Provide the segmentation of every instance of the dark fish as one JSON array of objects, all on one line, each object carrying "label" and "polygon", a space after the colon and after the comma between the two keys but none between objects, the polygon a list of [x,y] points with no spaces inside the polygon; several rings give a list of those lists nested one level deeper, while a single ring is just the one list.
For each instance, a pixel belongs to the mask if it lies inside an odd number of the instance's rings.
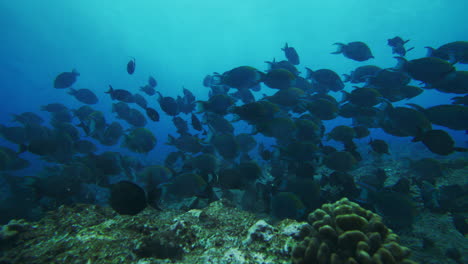
[{"label": "dark fish", "polygon": [[466,95],[462,97],[461,96],[459,97],[455,97],[451,98],[452,102],[452,104],[460,104],[466,106],[468,106],[468,95]]},{"label": "dark fish", "polygon": [[373,151],[379,154],[389,154],[389,148],[388,144],[384,141],[379,139],[373,140],[375,139],[371,139],[369,143]]},{"label": "dark fish", "polygon": [[213,76],[211,75],[206,75],[203,80],[203,86],[209,88],[213,85],[214,81],[213,80]]},{"label": "dark fish", "polygon": [[60,103],[50,103],[52,104],[48,104],[40,107],[42,111],[53,112],[57,112],[69,109],[64,105]]},{"label": "dark fish", "polygon": [[276,104],[287,107],[292,107],[300,103],[300,99],[304,97],[305,97],[305,92],[302,90],[298,88],[286,88],[288,89],[284,89],[277,91],[274,95],[265,97],[264,99]]},{"label": "dark fish", "polygon": [[392,46],[392,54],[397,54],[400,56],[405,56],[407,52],[414,49],[414,47],[411,48],[407,50],[404,46],[409,40],[404,41],[401,37],[397,36],[391,39],[388,39],[387,43],[391,48]]},{"label": "dark fish", "polygon": [[343,97],[342,102],[350,100],[349,101],[350,103],[363,107],[371,107],[376,105],[380,103],[381,101],[381,95],[377,89],[364,87],[362,88],[358,87],[354,87],[355,89],[350,93],[343,91],[342,92],[344,96]]},{"label": "dark fish", "polygon": [[146,85],[142,87],[140,87],[140,91],[142,91],[148,95],[151,96],[155,94],[156,92],[156,90],[152,87],[150,85]]},{"label": "dark fish", "polygon": [[268,161],[271,160],[272,156],[273,156],[273,152],[270,150],[266,149],[263,143],[263,142],[259,144],[259,146],[258,151],[261,157],[264,161]]},{"label": "dark fish", "polygon": [[416,86],[406,85],[402,85],[404,86],[400,86],[391,88],[382,88],[377,90],[382,94],[383,97],[391,102],[396,102],[405,99],[410,99],[420,94],[425,90],[421,88]]},{"label": "dark fish", "polygon": [[202,131],[203,128],[201,123],[197,116],[196,115],[192,113],[191,116],[191,124],[194,129],[198,131]]},{"label": "dark fish", "polygon": [[222,115],[226,115],[228,113],[228,109],[232,106],[233,106],[235,102],[233,98],[228,95],[220,94],[221,95],[216,95],[211,97],[208,101],[198,101],[197,104],[197,111],[198,113],[205,112],[211,112]]},{"label": "dark fish", "polygon": [[154,109],[149,107],[146,108],[146,113],[147,115],[152,121],[157,122],[160,120],[160,116],[158,112]]},{"label": "dark fish", "polygon": [[157,82],[155,78],[151,76],[149,76],[148,82],[149,86],[152,86],[150,87],[155,88],[157,86]]},{"label": "dark fish", "polygon": [[282,48],[288,61],[294,65],[296,65],[300,64],[300,61],[299,56],[296,51],[295,48],[291,47],[289,47],[287,43],[286,43],[284,48]]},{"label": "dark fish", "polygon": [[441,130],[430,130],[423,133],[420,137],[416,137],[412,142],[420,141],[432,152],[436,154],[443,155],[448,155],[456,151],[463,152],[467,152],[468,149],[455,147],[455,143],[451,136],[445,131]]},{"label": "dark fish", "polygon": [[249,88],[255,86],[262,81],[263,73],[255,68],[248,66],[240,66],[223,73],[220,77],[220,83],[231,87],[239,89],[244,88]]},{"label": "dark fish", "polygon": [[188,126],[186,121],[180,117],[178,116],[177,116],[172,119],[173,123],[175,126],[177,130],[177,134],[178,133],[181,135],[187,134],[188,132]]},{"label": "dark fish", "polygon": [[136,127],[144,127],[147,123],[146,119],[142,113],[136,109],[132,108],[130,108],[129,114],[127,118],[124,120],[126,121],[130,124]]},{"label": "dark fish", "polygon": [[370,49],[365,43],[361,42],[351,42],[347,44],[339,43],[334,43],[334,45],[338,45],[338,47],[337,51],[330,53],[333,54],[341,54],[341,53],[346,57],[353,60],[358,61],[365,61],[369,59],[374,58]]},{"label": "dark fish", "polygon": [[180,112],[187,114],[192,112],[195,109],[196,105],[195,101],[195,97],[192,92],[185,88],[183,88],[183,93],[184,93],[183,97],[179,96],[178,96],[176,102],[177,100],[178,107],[180,110]]},{"label": "dark fish", "polygon": [[94,152],[97,151],[97,147],[96,146],[93,142],[86,140],[79,140],[74,142],[74,149],[79,153],[85,154],[89,154]]},{"label": "dark fish", "polygon": [[[83,120],[87,118],[88,116],[94,112],[96,111],[88,105],[84,105],[77,109],[73,110],[72,111],[73,115],[79,119],[79,120]],[[58,112],[60,112],[59,110]]]},{"label": "dark fish", "polygon": [[357,162],[357,161],[351,153],[346,151],[338,151],[330,154],[325,157],[324,163],[329,169],[342,172],[349,171],[353,169]]},{"label": "dark fish", "polygon": [[109,85],[109,89],[106,93],[110,94],[112,100],[117,100],[122,102],[131,103],[135,102],[134,96],[129,92],[125,90],[121,89],[116,89],[115,91],[111,85]]},{"label": "dark fish", "polygon": [[451,63],[455,63],[468,64],[468,41],[454,41],[456,42],[451,42],[443,45],[436,49],[429,47],[425,47],[429,50],[427,56],[434,57],[450,61]]},{"label": "dark fish", "polygon": [[147,153],[155,147],[157,143],[157,139],[152,132],[145,128],[139,127],[135,127],[130,130],[128,134],[125,135],[124,140],[121,146],[130,150],[137,153]]},{"label": "dark fish", "polygon": [[402,57],[395,57],[398,61],[396,69],[407,73],[414,79],[429,84],[440,82],[450,74],[455,72],[455,67],[447,61],[437,58],[432,57],[428,57],[412,60],[409,61]]},{"label": "dark fish", "polygon": [[175,116],[179,114],[180,112],[177,102],[174,98],[170,97],[166,97],[162,96],[162,94],[158,92],[159,96],[158,101],[162,110],[167,114],[171,116]]},{"label": "dark fish", "polygon": [[344,143],[352,141],[356,136],[355,130],[351,127],[343,125],[339,125],[335,127],[326,135],[327,140],[332,139],[336,141]]},{"label": "dark fish", "polygon": [[264,76],[263,80],[264,84],[271,88],[276,89],[284,89],[295,86],[294,85],[294,79],[295,81],[296,77],[294,74],[287,70],[283,69],[273,69],[275,70],[271,70]]},{"label": "dark fish", "polygon": [[135,103],[142,108],[145,109],[147,108],[147,103],[146,99],[141,95],[139,94],[135,94],[133,95]]},{"label": "dark fish", "polygon": [[27,137],[26,130],[25,128],[21,126],[15,127],[8,127],[1,124],[0,125],[0,136],[9,141],[16,144],[22,144],[26,143],[28,139]]},{"label": "dark fish", "polygon": [[73,96],[79,101],[86,104],[96,104],[99,100],[98,98],[91,90],[87,89],[82,89],[76,90],[72,88],[70,88],[69,94]]},{"label": "dark fish", "polygon": [[147,204],[145,192],[142,188],[134,183],[127,181],[121,181],[111,186],[110,199],[109,201],[112,208],[118,213],[124,215],[135,215],[137,214],[146,208]]},{"label": "dark fish", "polygon": [[364,126],[356,126],[352,128],[354,129],[356,136],[356,138],[363,138],[368,136],[369,134],[370,136],[370,132],[368,128]]},{"label": "dark fish", "polygon": [[193,153],[197,153],[201,151],[203,147],[199,138],[195,136],[191,136],[190,134],[184,134],[177,138],[175,138],[169,134],[168,136],[168,140],[167,145],[172,145],[176,147],[180,150],[184,152]]},{"label": "dark fish", "polygon": [[384,106],[386,107],[384,111],[385,116],[380,121],[380,127],[387,133],[392,135],[401,137],[412,136],[414,137],[421,133],[419,131],[427,131],[432,129],[431,121],[420,111],[413,109],[405,107],[393,107],[389,102]]},{"label": "dark fish", "polygon": [[106,128],[101,138],[99,138],[99,142],[104,145],[107,146],[112,146],[118,143],[121,137],[124,133],[124,129],[123,128],[119,123],[114,121],[109,125]]},{"label": "dark fish", "polygon": [[12,121],[21,123],[22,124],[26,126],[27,125],[29,125],[40,124],[44,122],[44,119],[38,115],[32,112],[24,112],[20,114],[12,114],[13,118],[12,117]]},{"label": "dark fish", "polygon": [[397,71],[390,69],[384,69],[377,72],[372,76],[368,76],[366,79],[367,83],[366,86],[367,86],[379,89],[383,88],[390,89],[401,86],[406,85],[411,81],[411,77],[403,71]]},{"label": "dark fish", "polygon": [[269,66],[268,72],[269,71],[270,71],[278,69],[283,69],[288,71],[292,73],[297,77],[300,73],[294,65],[290,62],[286,60],[284,60],[277,62],[276,61],[274,58],[273,61],[265,61]]},{"label": "dark fish", "polygon": [[344,88],[344,84],[338,74],[331,70],[327,69],[321,69],[314,71],[306,67],[307,75],[306,79],[310,79],[315,90],[320,93],[326,93],[332,91],[336,92],[341,90]]},{"label": "dark fish", "polygon": [[127,70],[128,74],[132,75],[133,74],[135,70],[135,65],[136,67],[135,63],[135,61],[136,63],[135,58],[132,58],[127,64]]},{"label": "dark fish", "polygon": [[247,89],[243,88],[245,89],[238,89],[236,92],[229,94],[233,97],[237,99],[240,99],[244,104],[246,103],[250,103],[255,101],[255,98],[251,91],[251,89]]},{"label": "dark fish", "polygon": [[223,116],[209,112],[206,112],[204,116],[204,124],[205,122],[213,133],[221,133],[219,134],[226,133],[232,133],[234,132],[234,128],[231,122],[225,119]]},{"label": "dark fish", "polygon": [[466,94],[468,93],[468,71],[456,71],[454,72],[449,74],[439,81],[431,84],[432,87],[441,92],[447,93]]},{"label": "dark fish", "polygon": [[357,68],[348,75],[347,74],[343,74],[344,78],[344,82],[358,83],[365,82],[367,81],[369,77],[371,77],[375,76],[378,72],[382,70],[380,67],[372,65],[364,65],[366,66],[361,66]]},{"label": "dark fish", "polygon": [[121,119],[125,119],[128,118],[130,110],[130,108],[127,103],[121,102],[116,103],[112,104],[112,113],[117,113],[117,117]]},{"label": "dark fish", "polygon": [[434,124],[446,127],[455,130],[468,130],[468,106],[449,104],[451,105],[438,105],[429,107],[425,109],[415,104],[407,104],[410,106],[425,114],[426,117]]},{"label": "dark fish", "polygon": [[73,72],[65,72],[61,73],[55,78],[54,83],[54,88],[60,89],[67,88],[74,84],[76,80],[76,77],[80,75],[74,68],[72,71]]}]

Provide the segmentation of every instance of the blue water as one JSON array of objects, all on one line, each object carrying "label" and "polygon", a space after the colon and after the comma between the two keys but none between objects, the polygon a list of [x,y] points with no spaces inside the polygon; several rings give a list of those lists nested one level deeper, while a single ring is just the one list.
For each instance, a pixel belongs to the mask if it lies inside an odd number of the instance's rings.
[{"label": "blue water", "polygon": [[[408,59],[418,58],[426,55],[425,46],[437,47],[449,42],[466,39],[468,29],[466,25],[467,2],[462,0],[446,1],[399,0],[391,1],[285,1],[260,0],[214,1],[202,0],[152,1],[148,0],[132,1],[89,0],[75,1],[46,0],[42,1],[0,1],[0,34],[1,38],[0,83],[1,87],[0,124],[13,125],[10,114],[28,111],[37,112],[40,106],[53,102],[61,102],[73,109],[83,105],[62,90],[54,89],[52,83],[57,73],[77,69],[81,74],[74,88],[91,88],[99,97],[100,103],[92,107],[106,113],[107,120],[113,120],[110,110],[112,101],[105,93],[109,85],[134,92],[146,83],[149,74],[159,80],[157,89],[167,96],[182,95],[182,86],[192,91],[199,100],[207,99],[208,89],[202,86],[203,77],[214,72],[223,72],[237,66],[248,65],[264,70],[268,67],[263,61],[285,59],[281,49],[286,41],[297,50],[301,58],[301,71],[305,66],[312,69],[329,68],[340,74],[348,73],[356,67],[369,63],[383,67],[392,67],[396,63],[386,40],[397,35],[412,41],[407,45],[417,47],[407,55]],[[147,155],[140,155],[140,159],[149,164],[161,163],[167,153],[176,149],[164,144],[168,133],[174,133],[175,129],[169,117],[162,113],[160,122],[147,125],[158,138],[158,146]],[[369,45],[375,57],[372,61],[360,63],[329,53],[335,50],[334,42],[363,41]],[[399,102],[395,105],[411,102],[426,106],[449,103],[452,95],[426,90],[423,94],[411,100]],[[395,142],[402,148],[412,139],[388,136],[379,129],[375,129],[372,136]],[[137,69],[134,75],[127,75],[125,65],[132,56],[136,58]],[[448,130],[460,146],[466,146],[466,134]],[[349,124],[350,120],[338,119],[326,122],[328,130],[337,124]],[[263,93],[271,94],[275,91],[264,87],[256,96],[260,98]],[[148,103],[159,110],[155,97]],[[468,70],[467,65],[457,65],[457,70]],[[116,147],[112,149],[125,153],[129,151]],[[1,140],[1,145],[12,146],[7,142]],[[239,131],[250,129],[244,126]],[[24,156],[34,159],[33,155]],[[346,90],[352,90],[348,84]]]}]

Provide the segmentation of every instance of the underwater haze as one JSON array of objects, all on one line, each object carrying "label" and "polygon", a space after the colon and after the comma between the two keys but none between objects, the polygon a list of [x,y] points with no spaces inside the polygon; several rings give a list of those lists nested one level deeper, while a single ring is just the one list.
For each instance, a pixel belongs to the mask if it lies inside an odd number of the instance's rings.
[{"label": "underwater haze", "polygon": [[[387,225],[398,231],[411,229],[420,210],[464,215],[465,227],[456,229],[466,237],[466,213],[467,178],[451,176],[465,174],[468,165],[468,28],[466,21],[467,0],[396,0],[392,1],[348,0],[307,1],[243,0],[230,1],[198,0],[159,1],[155,0],[9,1],[0,1],[0,86],[0,224],[15,218],[40,219],[45,211],[77,203],[109,205],[119,214],[137,214],[149,205],[160,210],[196,208],[222,198],[232,199],[238,207],[277,219],[290,218],[305,220],[308,213],[327,203],[346,197],[383,216]],[[356,81],[354,75],[361,66],[376,67]],[[134,195],[136,204],[124,203],[121,195]],[[198,203],[184,204],[191,197]],[[462,201],[454,206],[450,200]],[[80,110],[90,110],[81,116]]]}]

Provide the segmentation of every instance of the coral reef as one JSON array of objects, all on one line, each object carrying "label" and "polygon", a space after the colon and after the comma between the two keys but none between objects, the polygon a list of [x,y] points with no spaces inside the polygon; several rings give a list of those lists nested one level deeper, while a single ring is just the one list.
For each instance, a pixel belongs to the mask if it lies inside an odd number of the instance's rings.
[{"label": "coral reef", "polygon": [[318,263],[329,264],[350,263],[373,263],[377,264],[398,263],[416,263],[408,259],[411,252],[409,249],[398,244],[399,237],[383,224],[380,216],[364,209],[355,203],[351,202],[348,199],[344,198],[332,204],[324,204],[322,207],[309,214],[308,221],[312,228],[312,232],[300,243],[295,247],[292,253],[293,262],[297,264]]}]

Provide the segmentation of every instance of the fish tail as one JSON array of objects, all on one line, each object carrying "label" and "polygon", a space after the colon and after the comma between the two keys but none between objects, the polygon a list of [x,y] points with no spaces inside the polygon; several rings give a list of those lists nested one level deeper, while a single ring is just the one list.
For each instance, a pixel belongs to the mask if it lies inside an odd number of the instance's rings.
[{"label": "fish tail", "polygon": [[407,61],[404,57],[398,56],[393,57],[396,59],[397,59],[397,65],[393,68],[396,70],[401,71],[405,69],[407,65],[408,62]]},{"label": "fish tail", "polygon": [[168,139],[166,144],[169,145],[175,145],[175,139],[172,135],[168,135]]},{"label": "fish tail", "polygon": [[343,47],[344,49],[345,44],[341,43],[335,43],[332,45],[336,45],[338,46],[336,51],[331,53],[332,54],[341,54],[343,51]]},{"label": "fish tail", "polygon": [[350,93],[347,92],[342,90],[343,91],[340,91],[342,94],[343,95],[341,101],[339,102],[340,104],[345,102],[349,100]]},{"label": "fish tail", "polygon": [[76,90],[72,88],[70,88],[68,92],[68,94],[73,95],[76,93]]},{"label": "fish tail", "polygon": [[427,51],[426,57],[432,57],[435,50],[434,48],[428,46],[424,47],[428,50]]},{"label": "fish tail", "polygon": [[454,147],[454,151],[461,152],[468,152],[468,148],[458,147]]},{"label": "fish tail", "polygon": [[201,113],[205,112],[205,102],[201,101],[197,101],[196,104],[196,113]]},{"label": "fish tail", "polygon": [[106,94],[112,94],[114,90],[112,86],[110,84],[109,86],[109,90],[104,93],[108,93]]},{"label": "fish tail", "polygon": [[346,74],[342,74],[343,76],[343,82],[350,82],[351,80],[351,75]]},{"label": "fish tail", "polygon": [[28,148],[26,144],[21,144],[20,143],[19,148],[17,152],[17,154],[20,154],[25,152],[29,149]]}]

